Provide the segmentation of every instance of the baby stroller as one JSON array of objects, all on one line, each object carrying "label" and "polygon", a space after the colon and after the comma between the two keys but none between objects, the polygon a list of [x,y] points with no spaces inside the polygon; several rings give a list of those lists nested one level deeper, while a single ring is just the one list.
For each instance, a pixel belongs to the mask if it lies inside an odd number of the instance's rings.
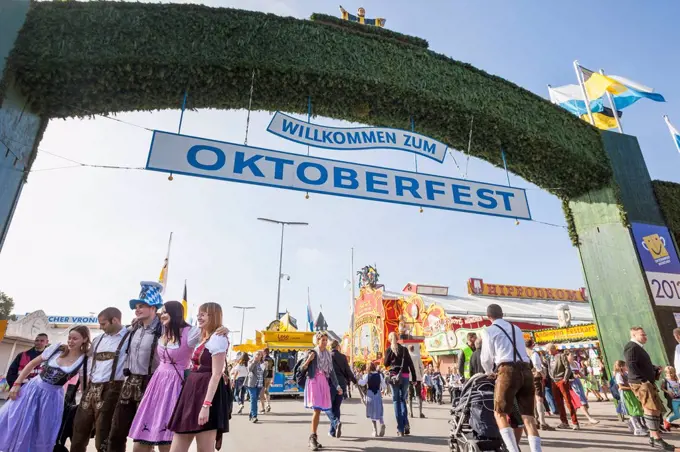
[{"label": "baby stroller", "polygon": [[476,374],[466,381],[458,396],[454,402],[451,410],[452,418],[449,422],[451,426],[449,441],[450,451],[455,452],[480,452],[484,451],[507,452],[495,420],[493,411],[494,403],[494,382],[483,374]]}]

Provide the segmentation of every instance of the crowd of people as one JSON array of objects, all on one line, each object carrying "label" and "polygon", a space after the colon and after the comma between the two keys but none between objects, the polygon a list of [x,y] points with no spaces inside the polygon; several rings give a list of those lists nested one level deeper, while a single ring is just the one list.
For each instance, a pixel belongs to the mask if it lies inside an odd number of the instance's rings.
[{"label": "crowd of people", "polygon": [[[70,440],[70,452],[85,452],[92,437],[97,451],[124,452],[129,438],[134,439],[134,452],[151,451],[154,446],[161,451],[187,451],[195,440],[200,452],[220,449],[223,434],[229,431],[232,397],[230,385],[226,385],[222,377],[228,347],[227,330],[222,323],[222,310],[218,303],[205,303],[199,307],[196,327],[186,324],[182,303],[175,301],[162,302],[160,284],[142,281],[140,296],[128,303],[136,316],[131,326],[123,327],[121,310],[112,306],[99,312],[98,319],[102,334],[91,341],[88,327],[78,325],[70,330],[66,343],[57,343],[47,346],[47,337],[37,337],[34,356],[29,362],[20,354],[16,379],[12,374],[8,401],[0,410],[0,448],[3,452],[50,451]],[[67,391],[66,404],[64,387],[76,377],[82,396],[76,405],[74,389]]]},{"label": "crowd of people", "polygon": [[[70,451],[85,452],[92,437],[97,451],[125,451],[129,437],[134,441],[133,452],[168,451],[187,452],[194,441],[199,452],[220,450],[223,434],[229,431],[233,402],[241,415],[249,400],[249,421],[258,423],[258,414],[271,412],[269,390],[274,374],[274,360],[267,349],[239,355],[234,363],[227,365],[228,331],[223,325],[221,307],[214,302],[200,305],[195,327],[186,323],[183,305],[176,301],[162,302],[159,284],[143,282],[140,296],[129,303],[135,317],[131,326],[123,326],[121,310],[110,306],[97,315],[103,333],[92,340],[87,326],[72,327],[65,343],[50,344],[46,335],[37,335],[33,348],[16,356],[6,378],[11,387],[8,401],[0,410],[0,452],[49,451],[70,439]],[[417,416],[412,402],[416,401],[419,418],[424,418],[423,403],[442,404],[448,388],[449,402],[453,403],[465,382],[480,373],[494,381],[494,418],[508,452],[519,452],[518,442],[525,431],[531,452],[541,452],[540,430],[580,429],[580,414],[592,425],[600,423],[590,415],[588,395],[598,401],[614,400],[620,420],[627,416],[631,433],[636,436],[649,436],[649,445],[658,450],[675,450],[661,436],[680,415],[680,381],[673,366],[655,366],[644,348],[648,338],[641,327],[631,327],[631,337],[609,380],[603,360],[548,344],[545,354],[514,325],[504,320],[500,306],[491,304],[486,313],[492,324],[479,335],[469,332],[459,360],[443,375],[438,367],[413,358],[414,350],[401,344],[396,332],[389,333],[384,360],[353,369],[336,341],[330,341],[326,332],[316,332],[313,349],[303,355],[293,370],[295,380],[304,390],[303,406],[312,412],[308,445],[311,450],[322,448],[317,434],[322,412],[329,418],[329,437],[342,437],[342,404],[355,386],[358,390],[374,438],[387,435],[383,398],[392,398],[397,438],[412,434],[409,417]],[[560,424],[551,427],[546,416],[559,416]],[[673,333],[680,344],[680,328]],[[76,388],[83,394],[76,404]],[[661,378],[661,393],[655,384]]]}]

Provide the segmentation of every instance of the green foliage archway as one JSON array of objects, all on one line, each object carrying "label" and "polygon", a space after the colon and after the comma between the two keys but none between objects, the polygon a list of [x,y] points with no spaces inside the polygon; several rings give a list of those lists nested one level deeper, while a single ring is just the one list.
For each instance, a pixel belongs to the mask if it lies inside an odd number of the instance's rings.
[{"label": "green foliage archway", "polygon": [[157,4],[96,1],[86,2],[34,2],[7,68],[30,98],[32,109],[47,117],[65,117],[124,111],[179,108],[184,90],[189,88],[189,107],[230,109],[247,107],[251,76],[255,73],[253,109],[306,113],[307,99],[311,95],[315,114],[369,124],[405,128],[413,116],[417,130],[459,149],[467,149],[471,120],[474,124],[471,154],[501,167],[500,146],[505,147],[510,171],[561,196],[574,196],[606,184],[611,174],[598,131],[589,125],[538,96],[507,81],[427,49],[426,41],[383,30],[358,29],[323,15],[312,21],[231,9],[218,9],[195,5]]}]

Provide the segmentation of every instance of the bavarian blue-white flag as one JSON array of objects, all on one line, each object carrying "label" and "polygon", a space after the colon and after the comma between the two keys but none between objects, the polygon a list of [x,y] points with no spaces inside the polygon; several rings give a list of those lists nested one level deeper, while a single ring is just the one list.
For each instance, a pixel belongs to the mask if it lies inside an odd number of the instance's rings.
[{"label": "bavarian blue-white flag", "polygon": [[680,133],[670,122],[667,116],[664,116],[664,119],[667,125],[672,136],[676,146],[679,152],[680,152]]},{"label": "bavarian blue-white flag", "polygon": [[618,83],[612,85],[608,90],[612,96],[615,105],[617,110],[621,110],[633,104],[643,98],[658,102],[665,102],[664,96],[658,93],[654,92],[654,89],[641,84],[621,76],[611,75],[608,78],[613,80]]},{"label": "bavarian blue-white flag", "polygon": [[[578,85],[571,84],[558,87],[548,87],[550,99],[553,103],[558,105],[575,115],[580,117],[588,114],[582,88]],[[604,109],[603,97],[595,99],[590,99],[590,109],[592,113],[602,112]]]}]

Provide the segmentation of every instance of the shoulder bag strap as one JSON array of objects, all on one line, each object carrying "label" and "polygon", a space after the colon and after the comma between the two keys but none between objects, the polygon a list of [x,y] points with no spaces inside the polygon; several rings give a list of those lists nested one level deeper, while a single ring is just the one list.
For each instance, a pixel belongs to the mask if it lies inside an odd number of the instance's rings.
[{"label": "shoulder bag strap", "polygon": [[179,372],[176,366],[176,363],[169,354],[167,350],[167,347],[164,347],[165,356],[172,365],[179,378],[183,385],[184,379],[182,375]]},{"label": "shoulder bag strap", "polygon": [[[112,382],[115,380],[116,371],[120,355],[121,350],[126,340],[131,334],[130,330],[126,332],[122,339],[119,343],[115,353],[115,358],[114,356],[113,362],[110,379],[109,381]],[[129,343],[128,346],[129,349]]]}]

